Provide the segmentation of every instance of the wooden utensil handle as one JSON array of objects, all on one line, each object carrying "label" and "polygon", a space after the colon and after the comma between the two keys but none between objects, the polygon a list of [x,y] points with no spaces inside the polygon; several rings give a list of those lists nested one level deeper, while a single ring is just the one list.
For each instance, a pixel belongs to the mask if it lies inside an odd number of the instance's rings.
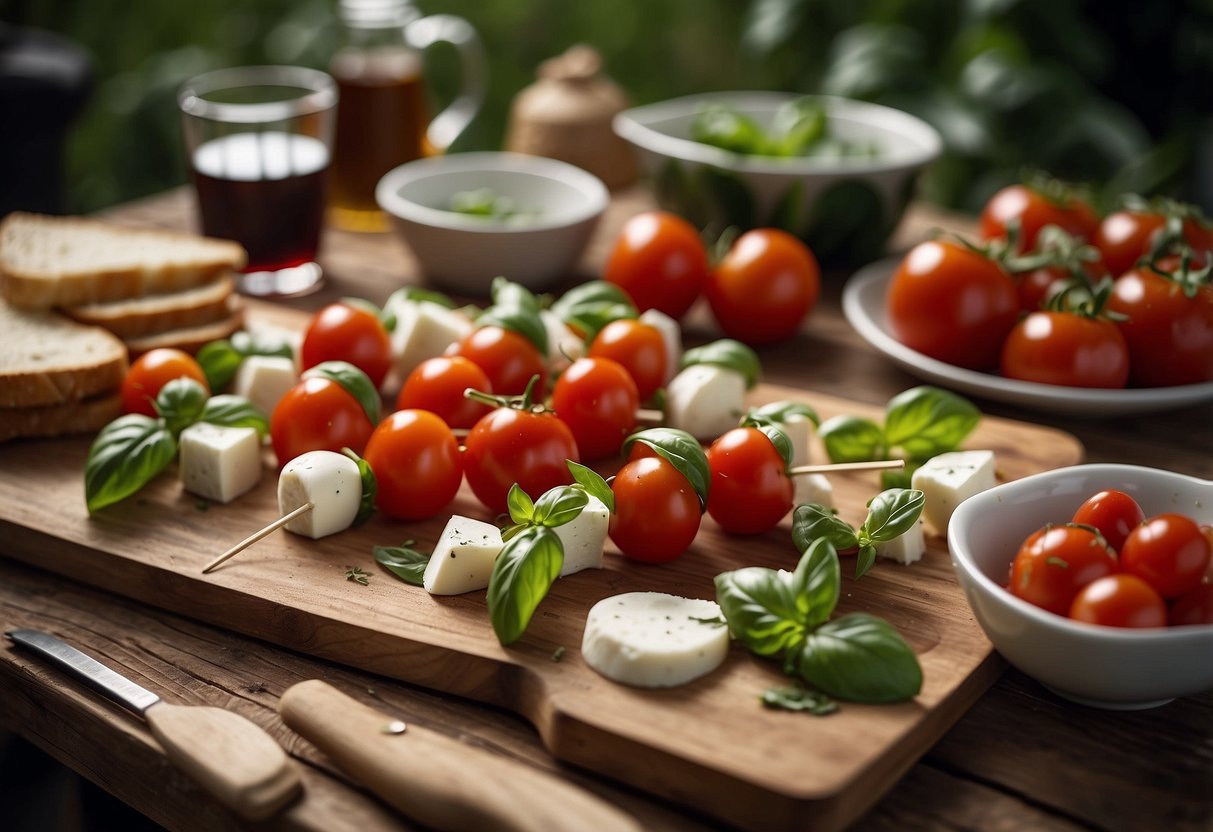
[{"label": "wooden utensil handle", "polygon": [[536,830],[596,830],[600,832],[638,832],[640,827],[633,818],[593,794],[513,760],[477,749],[433,731],[410,724],[402,733],[391,717],[357,702],[321,680],[309,680],[290,687],[280,699],[279,710],[287,725],[313,743],[355,779],[405,814],[426,825],[445,830],[482,830],[488,828],[525,832]]}]

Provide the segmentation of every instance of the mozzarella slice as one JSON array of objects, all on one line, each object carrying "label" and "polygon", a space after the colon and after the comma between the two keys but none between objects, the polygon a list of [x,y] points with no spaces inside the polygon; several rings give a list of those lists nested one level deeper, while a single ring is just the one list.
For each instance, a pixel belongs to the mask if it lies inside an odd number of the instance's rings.
[{"label": "mozzarella slice", "polygon": [[819,504],[829,508],[835,508],[833,486],[824,474],[817,473],[805,475],[797,475],[793,478],[794,486],[794,493],[793,504],[797,506],[811,504]]},{"label": "mozzarella slice", "polygon": [[284,515],[309,502],[313,503],[313,509],[290,521],[285,527],[289,531],[315,539],[345,530],[352,524],[358,512],[362,494],[361,479],[357,464],[344,454],[323,450],[318,450],[305,453],[288,462],[280,474],[278,484],[279,511]]},{"label": "mozzarella slice", "polygon": [[952,513],[964,499],[995,486],[995,461],[993,452],[988,450],[943,453],[934,457],[914,472],[911,478],[912,487],[923,491],[925,499],[923,516],[938,534],[945,535]]},{"label": "mozzarella slice", "polygon": [[265,414],[272,414],[280,399],[295,386],[299,378],[293,359],[279,356],[249,356],[242,361],[235,377],[234,386],[234,393],[248,399]]},{"label": "mozzarella slice", "polygon": [[222,503],[226,503],[252,489],[259,481],[262,469],[261,444],[257,431],[250,427],[226,427],[200,422],[183,429],[179,437],[179,476],[184,488],[192,493]]},{"label": "mozzarella slice", "polygon": [[589,666],[613,681],[640,687],[671,687],[686,683],[714,670],[725,660],[729,647],[729,635],[719,606],[713,601],[692,599],[652,592],[633,592],[609,597],[595,604],[588,614],[582,645],[583,656]]},{"label": "mozzarella slice", "polygon": [[560,575],[565,576],[590,568],[601,568],[603,560],[603,549],[608,533],[610,515],[607,506],[595,497],[590,496],[586,505],[578,516],[568,523],[552,529],[562,542],[564,557]]},{"label": "mozzarella slice", "polygon": [[666,390],[666,420],[668,427],[683,429],[699,440],[712,440],[735,426],[744,412],[745,380],[738,372],[714,365],[696,364],[681,371],[668,384]]},{"label": "mozzarella slice", "polygon": [[906,565],[916,562],[922,558],[926,550],[922,519],[920,518],[908,531],[893,540],[875,545],[875,552],[878,557],[894,560]]},{"label": "mozzarella slice", "polygon": [[430,558],[423,577],[423,586],[429,593],[437,595],[452,595],[487,588],[495,560],[503,546],[500,530],[494,525],[456,514],[448,521]]},{"label": "mozzarella slice", "polygon": [[682,348],[681,329],[678,321],[656,309],[649,309],[639,315],[638,320],[656,328],[661,335],[666,355],[666,373],[662,383],[668,383],[677,372],[680,365],[683,352]]},{"label": "mozzarella slice", "polygon": [[586,346],[584,340],[576,335],[555,313],[545,309],[540,311],[540,316],[547,332],[548,344],[548,351],[546,362],[549,370],[554,374],[560,373],[574,361],[586,354]]},{"label": "mozzarella slice", "polygon": [[442,355],[446,348],[471,332],[474,325],[460,312],[430,302],[402,301],[395,308],[397,319],[396,326],[391,335],[391,345],[394,371],[400,383],[407,378],[410,372],[424,360]]}]

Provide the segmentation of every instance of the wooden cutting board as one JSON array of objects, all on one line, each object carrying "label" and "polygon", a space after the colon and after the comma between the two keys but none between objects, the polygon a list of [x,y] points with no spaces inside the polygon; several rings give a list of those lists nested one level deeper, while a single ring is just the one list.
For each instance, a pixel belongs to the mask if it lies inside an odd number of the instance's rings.
[{"label": "wooden cutting board", "polygon": [[[735,644],[723,668],[689,685],[667,691],[636,690],[605,680],[585,664],[579,650],[586,611],[608,595],[644,589],[711,599],[715,574],[745,565],[793,568],[797,558],[786,521],[767,535],[740,538],[722,533],[707,516],[692,548],[675,562],[657,567],[627,561],[609,543],[605,567],[559,579],[518,644],[502,649],[488,623],[484,592],[438,598],[400,582],[375,564],[371,547],[416,540],[420,549],[432,547],[447,517],[407,524],[377,516],[360,528],[315,542],[285,533],[273,535],[205,577],[199,570],[218,553],[276,517],[275,472],[268,464],[259,488],[229,506],[209,505],[182,491],[171,470],[139,494],[90,518],[85,510],[82,473],[88,440],[20,442],[0,446],[0,546],[7,556],[138,600],[323,658],[507,708],[531,720],[554,756],[747,829],[837,829],[857,817],[936,741],[991,684],[1004,667],[974,620],[952,573],[945,542],[931,537],[926,558],[910,567],[882,560],[857,583],[847,559],[838,614],[862,610],[888,619],[915,649],[924,671],[924,687],[912,702],[889,706],[844,705],[827,718],[763,709],[758,698],[766,688],[786,682],[776,664],[758,659]],[[1073,436],[1051,429],[986,416],[966,446],[995,450],[1001,477],[1009,479],[1081,461],[1082,447]],[[754,403],[790,398],[808,402],[825,418],[841,413],[879,417],[873,407],[806,391],[760,385],[751,395]],[[880,489],[876,473],[832,476],[842,518],[858,525],[867,500]],[[450,511],[492,520],[465,487]],[[368,586],[344,579],[352,565],[371,573]]]}]

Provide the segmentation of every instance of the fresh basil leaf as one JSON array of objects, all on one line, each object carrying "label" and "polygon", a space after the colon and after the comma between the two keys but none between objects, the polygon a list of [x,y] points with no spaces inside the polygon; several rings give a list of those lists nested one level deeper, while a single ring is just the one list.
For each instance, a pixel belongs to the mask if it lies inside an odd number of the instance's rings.
[{"label": "fresh basil leaf", "polygon": [[881,470],[881,487],[885,490],[896,488],[908,489],[912,487],[912,479],[913,473],[922,463],[907,461],[906,465],[903,469]]},{"label": "fresh basil leaf", "polygon": [[783,570],[775,570],[762,567],[748,567],[717,575],[715,579],[716,598],[733,636],[759,655],[775,656],[791,648],[805,638],[806,628],[797,600],[793,574]]},{"label": "fresh basil leaf", "polygon": [[854,579],[858,580],[871,569],[875,562],[876,558],[876,550],[874,544],[870,543],[864,543],[857,549]]},{"label": "fresh basil leaf", "polygon": [[793,585],[799,611],[807,629],[811,629],[828,620],[836,607],[840,591],[840,568],[837,552],[826,538],[818,538],[811,543],[801,558],[793,575]]},{"label": "fresh basil leaf", "polygon": [[571,460],[566,460],[566,464],[577,485],[584,489],[586,493],[602,502],[607,508],[612,515],[615,511],[614,496],[613,492],[602,476],[592,469]]},{"label": "fresh basil leaf", "polygon": [[385,306],[390,306],[403,301],[431,303],[449,309],[455,309],[457,305],[446,295],[436,291],[413,286],[401,288],[392,293]]},{"label": "fresh basil leaf", "polygon": [[164,419],[165,425],[175,438],[182,430],[198,421],[209,397],[209,393],[205,387],[193,378],[179,377],[168,382],[159,391],[154,406],[158,414]]},{"label": "fresh basil leaf", "polygon": [[818,434],[823,442],[830,461],[834,463],[876,460],[885,458],[884,433],[879,425],[870,420],[852,416],[837,416],[828,420],[819,427]]},{"label": "fresh basil leaf", "polygon": [[243,397],[229,394],[222,394],[208,398],[197,421],[227,427],[254,427],[262,438],[269,433],[269,421],[267,416],[247,399]]},{"label": "fresh basil leaf", "polygon": [[661,427],[644,429],[633,434],[624,440],[621,452],[626,458],[633,443],[640,442],[651,448],[660,456],[668,461],[688,480],[699,496],[702,510],[706,510],[711,478],[711,472],[704,450],[698,441],[688,433],[678,429]]},{"label": "fresh basil leaf", "polygon": [[378,425],[380,416],[381,400],[378,391],[367,375],[362,370],[350,363],[343,361],[327,361],[314,366],[303,373],[302,378],[327,378],[341,385],[362,407],[372,425]]},{"label": "fresh basil leaf", "polygon": [[559,573],[564,559],[563,547],[559,537],[550,528],[534,526],[524,530],[505,544],[494,563],[487,593],[487,604],[493,629],[502,645],[512,644],[522,636],[535,610],[546,595]]},{"label": "fresh basil leaf", "polygon": [[533,523],[551,528],[567,524],[576,518],[588,504],[588,494],[582,489],[571,486],[558,486],[547,491],[535,502]]},{"label": "fresh basil leaf", "polygon": [[614,320],[636,318],[638,313],[629,296],[617,285],[601,280],[595,280],[578,285],[565,293],[553,303],[551,310],[567,325],[575,327],[580,331],[587,342],[592,340],[602,328]]},{"label": "fresh basil leaf", "polygon": [[244,357],[229,340],[224,339],[210,342],[201,347],[195,357],[205,376],[210,390],[215,391],[224,389],[234,378]]},{"label": "fresh basil leaf", "polygon": [[496,307],[517,307],[537,313],[541,307],[538,299],[529,289],[502,276],[498,276],[492,281],[491,288],[492,305]]},{"label": "fresh basil leaf", "polygon": [[90,447],[85,466],[85,494],[88,511],[92,513],[134,494],[164,469],[175,457],[177,450],[176,438],[167,428],[163,419],[137,414],[128,414],[113,421],[102,429]]},{"label": "fresh basil leaf", "polygon": [[766,424],[755,427],[769,439],[786,466],[791,465],[793,450],[791,440],[785,431],[777,425]]},{"label": "fresh basil leaf", "polygon": [[919,386],[905,391],[892,398],[887,406],[884,431],[888,448],[901,447],[910,458],[927,457],[955,449],[980,421],[980,411],[969,401],[951,392],[929,386]]},{"label": "fresh basil leaf", "polygon": [[838,551],[847,550],[859,544],[855,530],[848,524],[837,516],[834,510],[819,504],[807,504],[796,507],[793,513],[792,532],[793,541],[798,551],[807,552],[813,542],[818,539],[825,539]]},{"label": "fresh basil leaf", "polygon": [[359,508],[353,521],[352,525],[357,526],[366,521],[374,511],[377,492],[377,479],[369,463],[350,448],[342,448],[343,453],[356,463],[359,472],[361,485],[361,494]]},{"label": "fresh basil leaf", "polygon": [[888,489],[877,494],[868,504],[868,514],[858,533],[860,544],[889,542],[910,530],[918,520],[922,512],[926,496],[922,491],[914,489]]},{"label": "fresh basil leaf", "polygon": [[830,696],[849,701],[874,704],[904,701],[918,694],[922,683],[922,671],[914,652],[890,624],[869,614],[852,613],[826,623],[811,632],[801,647],[796,662],[797,671],[803,679]]},{"label": "fresh basil leaf", "polygon": [[761,372],[761,366],[756,353],[749,347],[734,339],[721,339],[686,351],[681,360],[680,369],[697,364],[706,364],[726,368],[738,373],[745,379],[747,389],[753,388],[758,382]]},{"label": "fresh basil leaf", "polygon": [[824,694],[795,683],[784,687],[774,687],[764,691],[761,697],[762,704],[767,708],[794,711],[803,711],[820,717],[838,711],[838,704]]},{"label": "fresh basil leaf", "polygon": [[516,524],[526,525],[531,523],[534,518],[534,502],[516,481],[511,487],[507,495],[507,509],[511,520]]},{"label": "fresh basil leaf", "polygon": [[816,411],[808,405],[799,402],[784,400],[770,403],[750,409],[742,421],[742,425],[752,424],[756,426],[760,424],[771,423],[778,425],[786,424],[791,419],[798,416],[806,418],[811,421],[814,426],[819,426],[821,421]]},{"label": "fresh basil leaf", "polygon": [[231,346],[243,357],[258,356],[271,356],[293,358],[294,352],[292,347],[285,337],[263,331],[252,332],[241,330],[232,335],[230,341]]},{"label": "fresh basil leaf", "polygon": [[476,319],[477,327],[496,326],[520,334],[536,347],[542,357],[548,355],[549,341],[546,327],[543,323],[537,308],[528,308],[516,305],[504,306],[496,304],[485,309]]},{"label": "fresh basil leaf", "polygon": [[426,568],[431,556],[412,548],[414,541],[408,540],[396,547],[374,546],[373,553],[376,561],[401,580],[412,585],[422,586]]}]

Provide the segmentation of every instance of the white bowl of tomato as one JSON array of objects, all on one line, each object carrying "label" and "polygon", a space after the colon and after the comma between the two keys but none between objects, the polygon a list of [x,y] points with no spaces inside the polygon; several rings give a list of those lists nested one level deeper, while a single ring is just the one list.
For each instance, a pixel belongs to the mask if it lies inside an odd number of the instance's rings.
[{"label": "white bowl of tomato", "polygon": [[[964,501],[953,515],[947,534],[953,567],[975,616],[994,646],[1011,664],[1068,699],[1099,707],[1124,709],[1154,707],[1175,698],[1213,689],[1213,619],[1209,603],[1209,524],[1213,524],[1213,482],[1158,469],[1118,464],[1088,464],[1053,470],[1001,485]],[[1139,505],[1144,521],[1101,507],[1097,495],[1117,491]],[[1105,538],[1092,532],[1092,504],[1102,517],[1121,516],[1122,532],[1136,539],[1121,543],[1113,530]],[[1051,602],[1058,612],[1040,606],[1056,587],[1056,576],[1073,581],[1072,598]],[[1167,535],[1191,535],[1193,526],[1202,541],[1181,541]],[[1138,584],[1164,587],[1151,599]],[[1187,517],[1191,527],[1177,520],[1155,522],[1157,518]],[[1036,572],[1024,567],[1029,558],[1038,558]],[[1042,542],[1046,525],[1051,523],[1049,543]],[[1086,621],[1059,614],[1066,608]],[[1081,507],[1083,524],[1071,523]],[[1119,553],[1107,540],[1119,543]]]}]

